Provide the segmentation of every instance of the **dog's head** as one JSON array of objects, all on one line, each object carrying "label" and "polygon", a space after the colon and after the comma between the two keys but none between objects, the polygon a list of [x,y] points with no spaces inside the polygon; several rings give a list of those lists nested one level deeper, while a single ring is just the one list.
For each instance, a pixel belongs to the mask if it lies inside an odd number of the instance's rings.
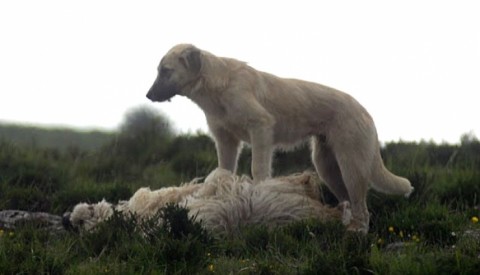
[{"label": "dog's head", "polygon": [[158,67],[158,75],[153,85],[147,94],[147,98],[155,102],[162,102],[168,100],[178,94],[182,94],[182,91],[188,86],[193,84],[198,80],[201,68],[201,50],[192,45],[186,44],[181,44],[173,47],[162,59]]}]

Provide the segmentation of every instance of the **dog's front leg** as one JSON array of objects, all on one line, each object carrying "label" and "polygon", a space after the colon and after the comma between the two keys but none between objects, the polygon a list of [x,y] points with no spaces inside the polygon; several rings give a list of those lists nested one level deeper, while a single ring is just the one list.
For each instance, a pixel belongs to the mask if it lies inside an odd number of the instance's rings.
[{"label": "dog's front leg", "polygon": [[273,130],[269,127],[256,127],[250,131],[251,138],[252,154],[252,164],[251,169],[254,180],[257,183],[270,177],[271,175],[271,162],[273,151]]},{"label": "dog's front leg", "polygon": [[225,129],[221,127],[215,127],[210,126],[210,129],[215,139],[215,143],[217,152],[218,162],[218,167],[228,170],[235,174],[236,172],[238,158],[240,151],[240,140],[233,135]]}]

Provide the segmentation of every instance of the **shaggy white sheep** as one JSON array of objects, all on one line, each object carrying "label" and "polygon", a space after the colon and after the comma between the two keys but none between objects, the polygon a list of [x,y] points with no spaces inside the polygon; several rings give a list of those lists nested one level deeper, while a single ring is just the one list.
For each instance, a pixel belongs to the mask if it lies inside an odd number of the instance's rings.
[{"label": "shaggy white sheep", "polygon": [[125,213],[133,213],[139,220],[151,217],[168,203],[177,203],[181,206],[188,208],[190,217],[196,216],[196,220],[201,222],[206,229],[216,233],[233,233],[243,226],[247,225],[262,224],[270,227],[282,225],[295,221],[311,218],[323,220],[339,219],[346,225],[350,223],[351,215],[350,207],[348,202],[341,202],[338,207],[333,208],[320,203],[318,187],[310,178],[310,174],[307,173],[269,179],[255,185],[252,180],[245,176],[240,177],[232,175],[228,170],[216,169],[201,183],[195,181],[176,187],[168,187],[153,191],[148,188],[141,188],[127,201],[120,201],[117,205],[113,205],[103,200],[95,204],[80,203],[75,206],[72,212],[64,214],[64,225],[79,229],[92,230],[98,224],[106,220],[113,215],[113,209]]}]

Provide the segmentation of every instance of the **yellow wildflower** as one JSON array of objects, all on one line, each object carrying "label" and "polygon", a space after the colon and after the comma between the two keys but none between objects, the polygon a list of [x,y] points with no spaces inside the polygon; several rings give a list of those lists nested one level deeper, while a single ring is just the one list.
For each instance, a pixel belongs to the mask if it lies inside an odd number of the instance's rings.
[{"label": "yellow wildflower", "polygon": [[400,231],[399,234],[399,235],[402,239],[404,236],[403,231]]},{"label": "yellow wildflower", "polygon": [[393,226],[389,226],[388,229],[388,230],[390,233],[394,233],[394,231],[395,231]]},{"label": "yellow wildflower", "polygon": [[210,272],[214,272],[214,266],[215,265],[211,264],[209,266],[208,264],[208,269]]},{"label": "yellow wildflower", "polygon": [[383,245],[384,244],[384,240],[381,238],[380,237],[377,241],[378,246],[379,245]]},{"label": "yellow wildflower", "polygon": [[1,228],[0,230],[0,237],[2,237],[4,233],[4,232]]},{"label": "yellow wildflower", "polygon": [[13,232],[9,232],[9,237],[13,237],[14,236],[14,232],[12,231]]},{"label": "yellow wildflower", "polygon": [[420,238],[416,235],[413,235],[412,238],[412,240],[416,242],[420,242]]},{"label": "yellow wildflower", "polygon": [[475,216],[474,215],[471,219],[472,223],[473,223],[475,224],[479,222],[479,218]]}]

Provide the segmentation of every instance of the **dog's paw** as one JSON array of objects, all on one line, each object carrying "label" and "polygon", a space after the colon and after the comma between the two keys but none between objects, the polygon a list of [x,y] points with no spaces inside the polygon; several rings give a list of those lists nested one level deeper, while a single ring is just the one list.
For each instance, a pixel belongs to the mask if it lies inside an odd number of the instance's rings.
[{"label": "dog's paw", "polygon": [[205,179],[204,182],[211,182],[216,181],[223,178],[228,177],[232,177],[233,175],[233,173],[225,169],[221,168],[217,168],[211,172],[210,173]]},{"label": "dog's paw", "polygon": [[360,233],[365,235],[368,233],[369,227],[369,226],[364,223],[354,219],[352,219],[350,223],[350,224],[347,225],[347,231],[351,232]]},{"label": "dog's paw", "polygon": [[351,222],[352,218],[352,214],[350,204],[348,201],[344,201],[340,203],[339,203],[337,207],[342,213],[342,217],[341,217],[343,225],[348,226]]},{"label": "dog's paw", "polygon": [[411,197],[409,196],[414,192],[414,188],[412,185],[410,188],[410,191],[406,193],[405,193],[404,197],[407,198]]}]

